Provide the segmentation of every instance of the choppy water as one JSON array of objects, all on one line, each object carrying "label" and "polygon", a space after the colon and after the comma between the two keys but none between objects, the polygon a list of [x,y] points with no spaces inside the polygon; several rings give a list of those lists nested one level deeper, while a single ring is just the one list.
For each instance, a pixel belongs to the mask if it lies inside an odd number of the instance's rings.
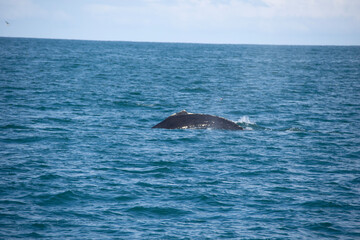
[{"label": "choppy water", "polygon": [[[330,239],[357,239],[360,235],[360,47],[220,45],[109,42],[0,38],[0,238],[109,239]],[[213,114],[231,119],[248,130],[244,131],[150,129],[167,116],[184,109],[190,112]]]}]

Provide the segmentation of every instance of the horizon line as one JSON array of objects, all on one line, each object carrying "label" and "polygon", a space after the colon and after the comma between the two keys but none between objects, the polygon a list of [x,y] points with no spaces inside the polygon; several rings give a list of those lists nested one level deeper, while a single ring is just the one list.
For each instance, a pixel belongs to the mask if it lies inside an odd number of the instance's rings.
[{"label": "horizon line", "polygon": [[70,38],[62,38],[40,37],[24,37],[4,36],[0,36],[0,38],[13,38],[28,39],[49,40],[53,40],[76,41],[82,41],[105,42],[116,42],[139,43],[148,43],[171,44],[188,44],[211,45],[249,45],[276,46],[302,46],[306,47],[307,46],[312,47],[310,46],[325,47],[360,47],[360,44],[356,45],[357,44],[292,44],[282,43],[284,44],[278,43],[229,43],[201,42],[196,42],[166,41],[152,41],[148,40],[144,41],[138,40],[115,40],[93,39]]}]

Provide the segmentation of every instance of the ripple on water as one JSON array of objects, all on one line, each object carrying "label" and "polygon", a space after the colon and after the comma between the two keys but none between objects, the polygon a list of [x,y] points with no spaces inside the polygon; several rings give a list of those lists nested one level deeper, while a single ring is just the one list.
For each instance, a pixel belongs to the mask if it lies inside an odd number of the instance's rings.
[{"label": "ripple on water", "polygon": [[34,197],[38,200],[38,204],[41,206],[67,205],[68,204],[74,203],[79,200],[83,198],[83,195],[79,192],[68,190],[65,191],[51,194],[42,194]]},{"label": "ripple on water", "polygon": [[187,211],[180,209],[172,207],[164,207],[144,206],[137,206],[127,209],[126,211],[136,217],[140,217],[157,218],[157,217],[165,219],[172,218],[180,218],[186,215],[191,214],[191,211]]}]

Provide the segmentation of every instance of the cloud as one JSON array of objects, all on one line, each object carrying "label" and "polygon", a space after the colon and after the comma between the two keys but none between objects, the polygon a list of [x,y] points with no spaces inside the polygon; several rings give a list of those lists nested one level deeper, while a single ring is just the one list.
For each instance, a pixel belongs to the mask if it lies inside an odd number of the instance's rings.
[{"label": "cloud", "polygon": [[110,25],[114,29],[125,29],[133,40],[175,41],[196,42],[234,42],[263,43],[267,41],[284,43],[288,41],[296,42],[296,38],[311,38],[311,34],[316,35],[323,33],[323,39],[330,36],[347,34],[357,28],[359,24],[360,1],[344,0],[294,0],[290,1],[286,0],[157,0],[109,1],[95,2],[84,5],[84,10],[89,16],[99,22]]},{"label": "cloud", "polygon": [[360,1],[346,0],[309,0],[305,1],[297,0],[292,1],[282,0],[264,0],[266,4],[270,6],[272,13],[268,16],[272,17],[277,16],[287,17],[326,18],[343,17],[358,18],[358,12],[360,9]]},{"label": "cloud", "polygon": [[338,18],[344,18],[353,19],[359,22],[360,1],[344,0],[294,0],[290,1],[286,0],[256,0],[252,1],[248,0],[188,0],[134,0],[131,4],[127,1],[122,2],[105,1],[105,4],[90,4],[85,7],[89,13],[94,14],[98,17],[102,15],[109,15],[116,20],[123,15],[136,22],[141,18],[145,18],[162,19],[172,25],[188,27],[207,23],[212,25],[223,24],[236,25],[236,21],[240,21],[246,19],[252,19],[259,21],[286,18],[310,18],[315,19]]}]

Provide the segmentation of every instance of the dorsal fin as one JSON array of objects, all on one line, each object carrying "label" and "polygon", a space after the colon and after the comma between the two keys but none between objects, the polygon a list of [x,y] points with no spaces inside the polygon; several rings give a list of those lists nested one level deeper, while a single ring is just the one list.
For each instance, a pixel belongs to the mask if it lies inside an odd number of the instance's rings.
[{"label": "dorsal fin", "polygon": [[184,115],[188,115],[189,113],[185,110],[183,110],[179,112],[172,115],[170,116],[175,116]]},{"label": "dorsal fin", "polygon": [[175,114],[178,115],[186,115],[189,113],[185,110],[183,110],[177,113]]}]

